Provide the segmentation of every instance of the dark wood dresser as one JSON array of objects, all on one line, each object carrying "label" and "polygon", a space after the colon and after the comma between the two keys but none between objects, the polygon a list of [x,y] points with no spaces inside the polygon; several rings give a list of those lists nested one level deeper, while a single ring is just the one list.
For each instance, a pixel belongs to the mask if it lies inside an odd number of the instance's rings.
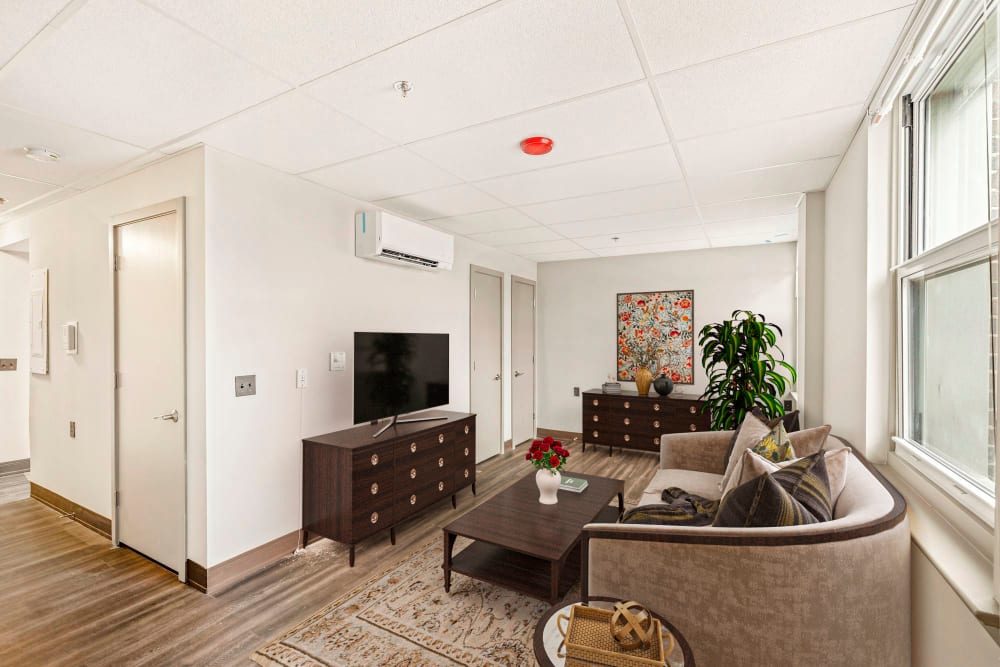
[{"label": "dark wood dresser", "polygon": [[619,394],[604,394],[599,388],[583,392],[582,421],[582,438],[584,451],[588,443],[609,446],[609,456],[615,447],[659,452],[659,439],[662,434],[710,430],[710,415],[701,411],[703,403],[696,395],[672,393],[668,396],[661,396],[655,393],[643,396],[634,391],[623,391]]},{"label": "dark wood dresser", "polygon": [[350,546],[349,563],[354,566],[356,543],[384,529],[389,528],[391,541],[395,545],[395,525],[449,496],[456,508],[456,493],[470,485],[474,494],[476,481],[475,414],[431,410],[411,417],[444,416],[446,420],[398,424],[377,438],[371,437],[382,425],[366,424],[303,440],[303,543],[307,545],[311,535],[320,535]]}]

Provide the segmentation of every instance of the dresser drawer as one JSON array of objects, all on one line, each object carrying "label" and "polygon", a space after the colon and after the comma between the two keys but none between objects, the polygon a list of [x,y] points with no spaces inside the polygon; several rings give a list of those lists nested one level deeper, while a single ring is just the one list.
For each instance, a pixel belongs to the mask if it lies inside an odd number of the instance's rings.
[{"label": "dresser drawer", "polygon": [[367,448],[359,451],[355,451],[352,456],[352,468],[355,475],[385,470],[391,470],[393,466],[393,460],[394,446],[391,444],[379,447]]},{"label": "dresser drawer", "polygon": [[352,507],[356,509],[369,507],[373,504],[377,504],[393,497],[395,484],[392,468],[387,468],[378,474],[370,477],[356,479],[352,486]]},{"label": "dresser drawer", "polygon": [[412,461],[406,465],[397,465],[395,473],[395,487],[400,494],[405,490],[415,488],[429,483],[429,480],[435,480],[454,470],[456,463],[453,451],[443,449],[432,454],[438,454],[419,461]]},{"label": "dresser drawer", "polygon": [[438,435],[444,435],[436,432],[432,434],[421,434],[420,436],[404,440],[396,444],[394,452],[395,454],[397,465],[404,465],[411,461],[418,460],[422,460],[432,456],[434,452],[439,450],[444,446],[438,443]]},{"label": "dresser drawer", "polygon": [[475,447],[474,432],[473,430],[471,439],[460,439],[455,443],[454,454],[454,461],[456,466],[474,464],[475,460]]},{"label": "dresser drawer", "polygon": [[399,494],[395,502],[395,517],[398,522],[413,513],[418,511],[450,495],[453,491],[453,478],[449,474],[429,483],[416,487],[405,494]]},{"label": "dresser drawer", "polygon": [[352,516],[352,539],[357,541],[390,526],[394,522],[393,501],[392,496],[384,496],[381,500],[356,508]]},{"label": "dresser drawer", "polygon": [[475,483],[476,479],[476,469],[474,461],[469,461],[468,463],[460,465],[454,470],[454,488],[462,488],[470,484]]}]

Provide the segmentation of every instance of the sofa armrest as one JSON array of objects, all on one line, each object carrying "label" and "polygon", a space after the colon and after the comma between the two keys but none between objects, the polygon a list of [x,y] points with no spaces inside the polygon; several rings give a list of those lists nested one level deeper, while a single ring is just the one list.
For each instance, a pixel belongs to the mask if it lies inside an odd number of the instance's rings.
[{"label": "sofa armrest", "polygon": [[726,465],[725,454],[733,435],[733,431],[710,431],[704,432],[665,434],[660,437],[660,467],[720,474],[724,474]]}]

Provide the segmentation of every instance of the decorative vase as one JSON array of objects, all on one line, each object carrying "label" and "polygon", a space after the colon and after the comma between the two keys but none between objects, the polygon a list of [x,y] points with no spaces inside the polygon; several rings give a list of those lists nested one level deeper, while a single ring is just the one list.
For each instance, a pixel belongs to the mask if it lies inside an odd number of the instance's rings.
[{"label": "decorative vase", "polygon": [[558,498],[557,494],[561,481],[561,473],[557,470],[543,469],[537,469],[535,480],[539,490],[539,503],[548,505],[558,503]]},{"label": "decorative vase", "polygon": [[652,373],[646,368],[638,368],[635,372],[635,380],[637,391],[639,395],[648,395],[653,378]]},{"label": "decorative vase", "polygon": [[653,388],[659,395],[666,396],[672,392],[673,388],[673,383],[670,377],[662,373],[653,383]]}]

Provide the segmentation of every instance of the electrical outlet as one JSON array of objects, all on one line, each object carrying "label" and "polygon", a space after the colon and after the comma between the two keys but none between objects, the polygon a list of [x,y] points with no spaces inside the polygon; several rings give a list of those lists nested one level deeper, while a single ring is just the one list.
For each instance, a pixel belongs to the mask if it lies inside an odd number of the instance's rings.
[{"label": "electrical outlet", "polygon": [[346,370],[346,352],[330,352],[330,371],[342,371]]},{"label": "electrical outlet", "polygon": [[76,434],[76,425],[75,421],[70,421],[69,424],[69,432],[70,438],[75,438]]},{"label": "electrical outlet", "polygon": [[304,388],[308,386],[308,373],[307,369],[301,368],[297,369],[296,376],[296,388]]},{"label": "electrical outlet", "polygon": [[235,376],[235,397],[251,396],[256,394],[256,376],[254,375]]},{"label": "electrical outlet", "polygon": [[574,387],[573,390],[573,395],[576,397],[580,396],[580,387]]},{"label": "electrical outlet", "polygon": [[16,371],[17,367],[17,358],[6,358],[4,359],[0,359],[0,371]]}]

